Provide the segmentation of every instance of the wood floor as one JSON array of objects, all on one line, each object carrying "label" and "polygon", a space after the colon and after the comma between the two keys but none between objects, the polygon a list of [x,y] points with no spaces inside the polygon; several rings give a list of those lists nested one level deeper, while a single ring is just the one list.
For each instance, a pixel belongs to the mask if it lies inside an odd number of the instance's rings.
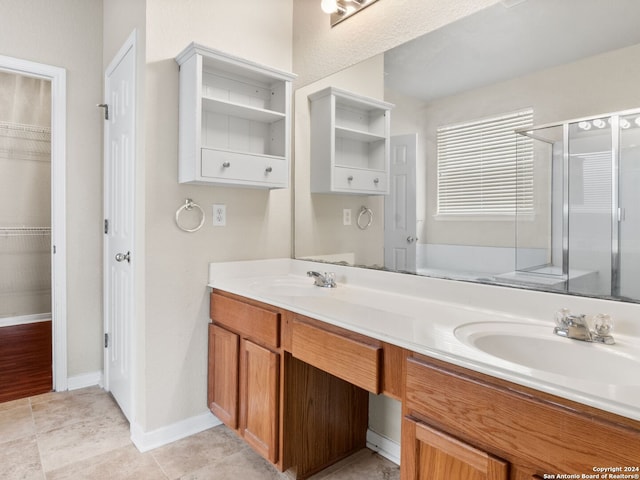
[{"label": "wood floor", "polygon": [[0,402],[18,399],[48,392],[52,390],[52,325],[51,321],[33,323],[0,328]]}]

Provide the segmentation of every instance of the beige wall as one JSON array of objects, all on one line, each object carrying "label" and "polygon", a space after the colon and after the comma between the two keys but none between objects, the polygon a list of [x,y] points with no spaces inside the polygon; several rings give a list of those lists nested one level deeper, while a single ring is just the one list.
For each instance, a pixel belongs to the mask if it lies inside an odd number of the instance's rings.
[{"label": "beige wall", "polygon": [[[206,394],[208,299],[206,286],[208,278],[207,262],[291,256],[291,189],[269,191],[255,189],[181,185],[177,184],[178,126],[178,66],[173,58],[189,43],[193,41],[287,71],[292,71],[291,0],[270,0],[266,2],[253,2],[148,0],[146,20],[145,144],[145,269],[145,373],[146,417],[142,425],[146,432],[206,411]],[[186,233],[178,229],[174,222],[175,213],[187,197],[201,205],[207,214],[205,226],[197,233]],[[227,227],[212,227],[212,206],[215,202],[227,205]]]},{"label": "beige wall", "polygon": [[102,334],[102,222],[101,193],[102,189],[101,158],[101,117],[95,106],[101,99],[101,84],[102,0],[58,0],[54,2],[38,0],[2,0],[2,27],[0,31],[0,54],[64,68],[67,75],[67,146],[66,170],[67,236],[67,267],[68,271],[67,312],[68,372],[69,376],[98,371],[102,368],[101,338]]}]

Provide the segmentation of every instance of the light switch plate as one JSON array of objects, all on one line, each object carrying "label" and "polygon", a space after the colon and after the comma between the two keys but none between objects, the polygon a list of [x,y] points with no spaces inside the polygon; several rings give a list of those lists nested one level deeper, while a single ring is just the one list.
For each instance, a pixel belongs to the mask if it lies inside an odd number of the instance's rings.
[{"label": "light switch plate", "polygon": [[226,226],[226,204],[213,204],[213,226]]}]

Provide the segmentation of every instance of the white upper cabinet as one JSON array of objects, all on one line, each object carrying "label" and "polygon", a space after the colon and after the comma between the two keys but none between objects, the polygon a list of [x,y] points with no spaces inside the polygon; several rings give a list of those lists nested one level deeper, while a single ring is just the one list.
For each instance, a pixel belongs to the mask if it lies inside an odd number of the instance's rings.
[{"label": "white upper cabinet", "polygon": [[248,61],[213,49],[192,43],[176,57],[180,70],[179,113],[179,183],[211,185],[230,185],[269,188],[287,188],[289,184],[291,113],[291,83],[295,75]]},{"label": "white upper cabinet", "polygon": [[395,105],[375,99],[332,87],[328,87],[309,96],[311,104],[311,193],[342,193],[372,195],[383,195],[388,193],[389,158],[390,146],[390,111]]}]

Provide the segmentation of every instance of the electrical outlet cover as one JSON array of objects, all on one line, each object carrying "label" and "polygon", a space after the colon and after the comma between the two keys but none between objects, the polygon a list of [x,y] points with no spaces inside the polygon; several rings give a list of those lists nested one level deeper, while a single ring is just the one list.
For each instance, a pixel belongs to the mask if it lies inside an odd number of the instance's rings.
[{"label": "electrical outlet cover", "polygon": [[213,204],[213,226],[226,226],[226,205],[222,204]]}]

